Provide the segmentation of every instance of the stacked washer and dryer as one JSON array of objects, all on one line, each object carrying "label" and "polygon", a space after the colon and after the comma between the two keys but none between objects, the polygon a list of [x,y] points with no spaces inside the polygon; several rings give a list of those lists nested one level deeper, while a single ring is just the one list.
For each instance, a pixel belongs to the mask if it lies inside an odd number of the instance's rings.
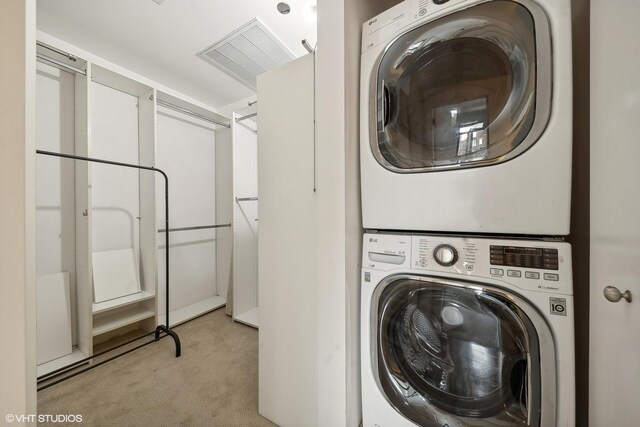
[{"label": "stacked washer and dryer", "polygon": [[364,228],[361,321],[362,401],[364,427],[475,427],[502,426],[573,427],[575,406],[573,298],[571,248],[562,238],[569,234],[572,142],[571,0],[407,0],[363,24],[361,91],[361,170],[363,222]]}]

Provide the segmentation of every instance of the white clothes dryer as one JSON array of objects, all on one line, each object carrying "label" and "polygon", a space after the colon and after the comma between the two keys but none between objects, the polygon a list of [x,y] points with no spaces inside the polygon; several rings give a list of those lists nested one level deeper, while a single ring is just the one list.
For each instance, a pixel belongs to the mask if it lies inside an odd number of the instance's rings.
[{"label": "white clothes dryer", "polygon": [[572,64],[570,0],[407,0],[363,24],[361,75],[361,169],[363,224],[365,229],[544,235],[569,235],[572,144]]},{"label": "white clothes dryer", "polygon": [[573,293],[570,244],[545,240],[513,240],[426,235],[369,233],[364,235],[363,256],[361,322],[362,406],[364,427],[533,427],[575,427],[575,417]]}]

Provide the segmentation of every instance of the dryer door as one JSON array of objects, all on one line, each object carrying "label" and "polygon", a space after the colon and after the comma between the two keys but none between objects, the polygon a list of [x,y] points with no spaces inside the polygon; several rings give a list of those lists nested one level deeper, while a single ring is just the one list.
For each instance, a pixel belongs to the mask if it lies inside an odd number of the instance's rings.
[{"label": "dryer door", "polygon": [[377,287],[373,302],[374,324],[372,356],[377,366],[376,376],[383,393],[393,407],[404,416],[422,426],[551,426],[555,426],[555,408],[547,407],[542,411],[540,401],[555,402],[555,351],[548,348],[541,352],[539,334],[553,342],[550,329],[534,308],[522,298],[491,287],[417,276],[394,276]]},{"label": "dryer door", "polygon": [[379,163],[395,172],[425,172],[456,168],[489,165],[505,161],[518,155],[533,145],[542,133],[549,119],[551,96],[551,48],[548,19],[540,7],[526,0],[520,2],[496,0],[474,6],[425,24],[399,37],[388,46],[375,68],[371,91],[376,103],[372,106],[370,129],[377,129],[370,135],[372,151]]}]

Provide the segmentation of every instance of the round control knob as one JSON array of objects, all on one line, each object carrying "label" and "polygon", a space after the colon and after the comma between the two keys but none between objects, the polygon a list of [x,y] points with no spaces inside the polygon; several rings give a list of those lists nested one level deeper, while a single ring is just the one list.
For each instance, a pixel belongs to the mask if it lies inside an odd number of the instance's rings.
[{"label": "round control knob", "polygon": [[434,257],[437,263],[443,266],[452,266],[457,262],[458,258],[458,254],[456,250],[453,246],[447,244],[443,244],[438,246],[434,249]]}]

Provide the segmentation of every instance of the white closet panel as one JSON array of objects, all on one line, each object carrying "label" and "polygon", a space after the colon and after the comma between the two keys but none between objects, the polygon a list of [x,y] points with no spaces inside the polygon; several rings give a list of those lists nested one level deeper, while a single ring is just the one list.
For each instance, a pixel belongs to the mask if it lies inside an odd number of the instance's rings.
[{"label": "white closet panel", "polygon": [[133,249],[123,249],[111,251],[94,252],[92,257],[94,290],[94,301],[96,304],[125,296],[136,294],[141,292],[139,269],[136,255]]},{"label": "white closet panel", "polygon": [[[158,106],[157,121],[157,139],[156,152],[157,166],[168,174],[170,182],[170,228],[176,228],[216,224],[215,163],[215,129],[213,125],[204,121]],[[171,323],[177,322],[212,309],[205,301],[220,295],[216,286],[216,229],[206,229],[175,232],[170,233],[171,257]],[[162,236],[160,240],[159,263],[159,305],[160,321],[163,321],[165,294],[165,256]],[[159,228],[164,228],[164,182],[157,180],[157,215]]]},{"label": "white closet panel", "polygon": [[258,277],[257,273],[258,257],[257,249],[258,245],[258,200],[253,200],[258,197],[257,131],[256,123],[252,120],[236,121],[240,114],[234,113],[232,123],[233,145],[233,163],[234,207],[233,230],[234,235],[233,256],[233,316],[235,320],[257,327],[259,323],[258,308]]},{"label": "white closet panel", "polygon": [[[233,220],[234,203],[233,199],[233,150],[232,131],[228,128],[218,128],[216,132],[216,215],[218,224],[231,224]],[[232,272],[233,232],[232,227],[226,227],[217,229],[216,236],[216,281],[219,294],[226,297],[231,284]],[[232,301],[227,301],[227,313],[230,314],[232,310]]]},{"label": "white closet panel", "polygon": [[318,351],[318,284],[317,280],[318,236],[318,206],[314,191],[314,57],[308,55],[258,76],[260,142],[259,147],[259,177],[261,200],[261,233],[259,245],[260,263],[259,267],[261,320],[259,335],[259,413],[280,426],[305,426],[316,425],[318,409],[317,381]]},{"label": "white closet panel", "polygon": [[[92,180],[92,236],[93,252],[98,252],[134,248],[137,255],[139,251],[139,172],[135,169],[130,169],[109,165],[91,164]],[[138,145],[138,98],[94,82],[92,86],[92,139],[89,151],[91,157],[134,164],[139,164]]]},{"label": "white closet panel", "polygon": [[[75,286],[75,177],[73,161],[37,155],[36,162],[37,187],[36,200],[37,275],[44,275],[65,272],[69,272],[69,278],[72,312],[73,337],[75,343]],[[74,154],[74,133],[75,81],[73,75],[42,63],[37,63],[36,90],[36,143],[37,149]]]},{"label": "white closet panel", "polygon": [[69,273],[65,272],[37,276],[37,364],[42,364],[72,353],[71,319]]}]

